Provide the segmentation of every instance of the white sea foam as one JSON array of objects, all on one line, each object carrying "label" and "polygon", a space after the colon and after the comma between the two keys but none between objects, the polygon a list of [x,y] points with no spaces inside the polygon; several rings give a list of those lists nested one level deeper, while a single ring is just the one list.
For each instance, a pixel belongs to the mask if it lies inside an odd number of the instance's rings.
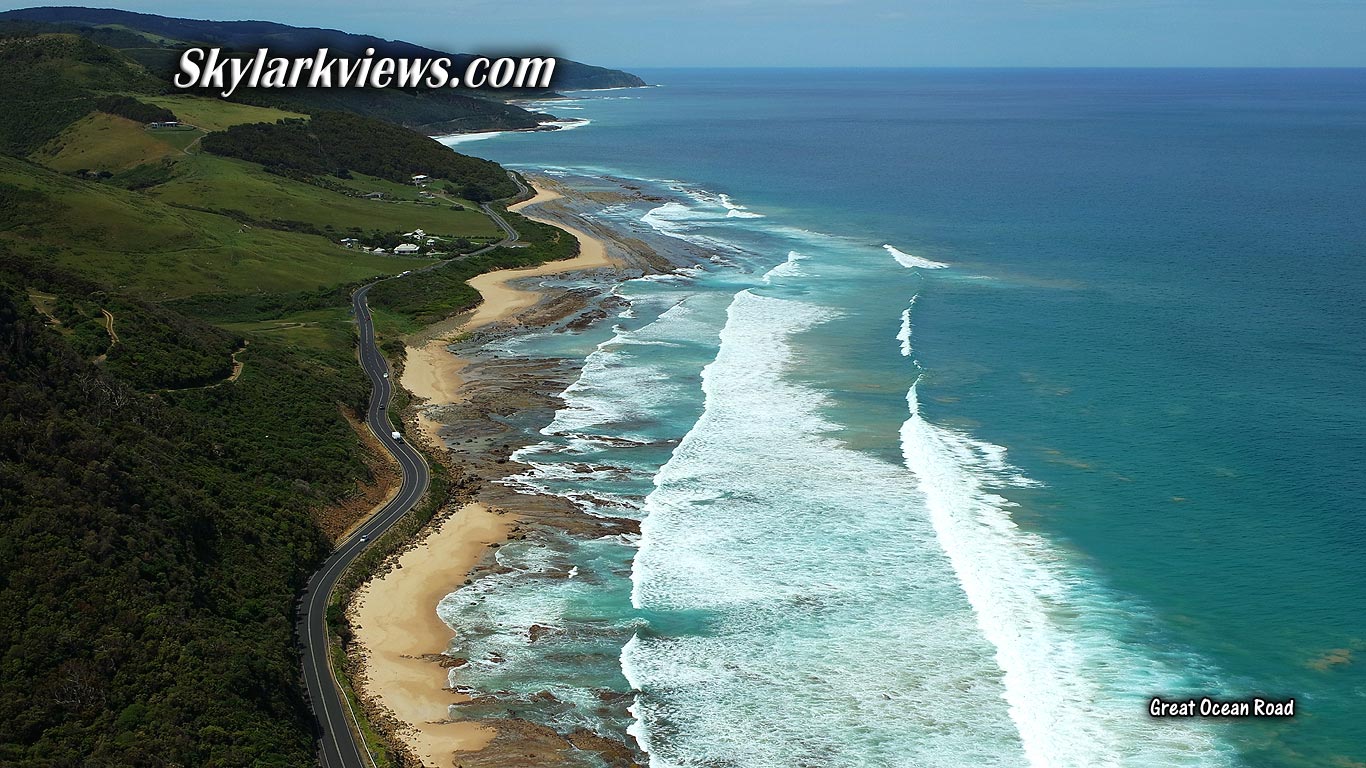
[{"label": "white sea foam", "polygon": [[[652,322],[633,332],[619,328],[613,337],[601,343],[585,360],[578,379],[559,394],[565,404],[541,433],[548,436],[580,433],[609,424],[642,423],[657,415],[659,408],[673,401],[678,384],[671,370],[671,359],[659,356],[651,360],[642,359],[639,348],[658,347],[677,347],[715,336],[715,322],[691,309],[687,295],[674,298],[674,303]],[[614,430],[615,435],[648,442],[652,437],[628,430]]]},{"label": "white sea foam", "polygon": [[563,105],[572,104],[579,104],[583,103],[584,99],[564,98],[566,99],[545,99],[517,100],[508,102],[527,109],[538,109],[563,108]]},{"label": "white sea foam", "polygon": [[751,211],[744,206],[734,203],[728,195],[721,194],[717,196],[720,203],[727,211],[727,217],[732,218],[764,218],[763,214],[761,214]]},{"label": "white sea foam", "polygon": [[502,135],[507,132],[503,131],[486,131],[482,132],[454,134],[444,136],[436,137],[437,141],[446,146],[451,146],[489,139]]},{"label": "white sea foam", "polygon": [[790,251],[785,262],[779,264],[765,273],[762,279],[764,283],[771,283],[773,279],[778,278],[800,276],[805,274],[798,264],[807,257],[795,251]]},{"label": "white sea foam", "polygon": [[591,124],[592,120],[581,118],[570,119],[546,121],[540,122],[539,125],[545,127],[551,127],[559,131],[565,131],[584,127]]},{"label": "white sea foam", "polygon": [[1109,629],[1130,625],[1137,607],[1116,605],[1114,597],[1087,593],[1093,579],[1085,577],[1047,540],[1019,528],[1011,517],[1012,504],[994,489],[1034,484],[1006,462],[1005,449],[926,421],[921,414],[916,383],[907,394],[910,416],[901,429],[902,452],[924,495],[936,533],[977,616],[982,633],[996,648],[996,661],[1004,672],[1005,696],[1031,766],[1215,766],[1231,764],[1229,756],[1204,724],[1190,721],[1160,722],[1141,716],[1144,693],[1178,691],[1190,686],[1175,670],[1118,639]]},{"label": "white sea foam", "polygon": [[932,532],[903,468],[848,449],[826,433],[836,428],[821,415],[827,397],[783,379],[792,359],[791,336],[834,316],[827,308],[743,291],[734,297],[715,360],[704,372],[705,411],[655,478],[632,575],[634,605],[660,618],[655,624],[698,623],[692,631],[639,633],[622,651],[622,670],[638,692],[631,731],[650,754],[651,768],[727,765],[761,768],[900,766],[1003,766],[1023,763],[1019,740],[1001,701],[1000,672]]},{"label": "white sea foam", "polygon": [[687,205],[678,201],[671,201],[652,209],[642,216],[641,221],[660,234],[696,245],[706,249],[743,255],[744,250],[735,243],[724,238],[700,232],[698,227],[725,223],[734,218],[729,215],[730,211],[720,204],[718,196],[699,190],[681,190],[701,204],[696,206]]},{"label": "white sea foam", "polygon": [[[686,285],[653,285],[654,292],[687,292],[689,305],[663,323],[616,328],[613,338],[598,348],[544,444],[517,457],[534,463],[526,482],[566,485],[613,446],[609,434],[647,443],[635,422],[658,421],[695,370],[650,355],[697,353],[699,339],[721,337],[721,348],[702,376],[706,407],[653,482],[632,575],[631,601],[652,619],[620,649],[619,667],[636,691],[630,731],[649,752],[651,768],[734,766],[751,768],[935,766],[1221,766],[1231,762],[1204,722],[1147,722],[1140,694],[1189,688],[1178,669],[1108,627],[1133,628],[1141,610],[1113,599],[1056,544],[1016,527],[1006,492],[1038,484],[1010,465],[1004,448],[922,419],[915,386],[907,395],[909,417],[900,430],[904,466],[850,450],[830,433],[826,395],[783,378],[794,361],[793,336],[831,316],[820,306],[740,292],[731,302],[723,329],[707,299],[714,276]],[[877,251],[850,240],[767,223],[736,221],[716,194],[680,189],[686,199],[651,209],[644,223],[664,234],[704,244],[720,226],[755,228],[822,257],[833,247]],[[566,590],[535,611],[513,605],[508,636],[518,642],[534,615],[570,627],[555,615],[578,595]],[[947,267],[887,246],[885,250],[909,269]],[[763,278],[803,277],[795,253]],[[910,357],[913,296],[896,339]],[[536,452],[567,465],[542,473]],[[594,496],[619,476],[592,477]],[[546,569],[575,567],[550,558]],[[566,583],[588,583],[591,571]]]},{"label": "white sea foam", "polygon": [[438,606],[437,614],[455,629],[450,653],[470,660],[470,665],[452,668],[448,677],[451,686],[471,686],[526,712],[526,698],[548,690],[557,704],[534,713],[536,719],[563,730],[585,728],[611,737],[599,713],[604,704],[595,694],[605,685],[617,685],[618,649],[639,625],[639,620],[624,614],[604,616],[598,607],[621,599],[612,597],[622,587],[604,579],[609,571],[622,567],[633,550],[631,542],[615,536],[583,541],[537,536],[527,540],[511,542],[495,551],[499,569],[447,595]]},{"label": "white sea foam", "polygon": [[[508,131],[485,131],[481,132],[452,134],[436,137],[437,141],[446,146],[450,147],[462,144],[490,139],[510,132]],[[580,118],[574,119],[543,121],[537,124],[541,127],[564,131],[584,127],[592,122],[587,119]],[[549,169],[542,171],[552,175],[557,175]]]},{"label": "white sea foam", "polygon": [[948,264],[934,261],[903,252],[889,244],[885,244],[882,246],[898,263],[907,268],[936,269],[949,268]]},{"label": "white sea foam", "polygon": [[903,356],[910,357],[913,351],[911,342],[912,328],[912,313],[918,294],[911,296],[907,307],[903,310],[901,318],[901,325],[896,337],[901,346],[901,352]]}]

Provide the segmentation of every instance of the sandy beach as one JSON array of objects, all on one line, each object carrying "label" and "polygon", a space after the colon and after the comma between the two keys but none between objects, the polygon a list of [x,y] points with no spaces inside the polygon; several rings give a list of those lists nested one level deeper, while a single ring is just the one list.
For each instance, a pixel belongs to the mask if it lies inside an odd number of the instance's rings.
[{"label": "sandy beach", "polygon": [[[548,758],[565,745],[553,734],[528,734],[526,723],[495,727],[449,719],[448,706],[463,699],[448,688],[447,668],[440,666],[440,656],[447,648],[453,633],[435,614],[438,601],[461,585],[492,543],[505,541],[521,515],[511,512],[500,514],[480,503],[466,505],[435,528],[419,545],[400,556],[393,568],[358,591],[351,613],[355,638],[362,647],[365,671],[360,684],[362,692],[405,724],[399,731],[406,744],[428,767],[450,768],[458,763],[470,763],[473,751],[482,750],[506,728],[517,733],[523,752],[538,738]],[[437,432],[441,425],[421,412],[468,401],[466,386],[471,361],[457,356],[447,348],[456,337],[510,318],[540,302],[547,292],[513,287],[513,281],[575,271],[617,266],[603,242],[581,230],[523,212],[528,217],[567,229],[581,242],[578,257],[526,269],[495,271],[469,281],[484,297],[478,308],[463,317],[435,325],[408,345],[401,384],[424,402],[418,415],[420,430],[434,450],[447,450]],[[537,186],[535,198],[509,208],[518,212],[528,206],[561,198],[560,193]],[[546,514],[529,507],[525,513],[534,516]]]},{"label": "sandy beach", "polygon": [[455,764],[454,752],[480,750],[495,736],[495,729],[475,723],[449,720],[448,706],[461,700],[461,695],[446,689],[446,671],[435,656],[445,650],[453,633],[435,614],[438,602],[461,584],[489,544],[505,540],[510,527],[517,521],[513,515],[496,513],[479,504],[469,504],[458,511],[422,542],[399,557],[394,568],[359,589],[352,607],[352,624],[357,638],[366,651],[365,677],[360,683],[362,690],[409,726],[401,731],[406,743],[427,765],[447,767]]},{"label": "sandy beach", "polygon": [[461,330],[471,331],[509,318],[538,302],[543,296],[542,292],[511,287],[510,283],[524,279],[618,265],[608,256],[605,245],[599,240],[581,230],[523,211],[527,207],[561,198],[560,194],[534,184],[537,195],[529,200],[509,206],[509,210],[517,212],[535,221],[553,224],[569,232],[580,241],[580,254],[572,259],[550,262],[536,267],[513,270],[501,270],[480,275],[470,280],[469,284],[481,293],[483,301],[473,312]]},{"label": "sandy beach", "polygon": [[[560,193],[532,182],[536,195],[528,200],[508,206],[509,210],[517,212],[533,220],[553,224],[573,234],[580,242],[580,254],[572,259],[551,262],[532,268],[489,272],[471,279],[468,284],[477,289],[483,298],[482,303],[447,331],[433,334],[427,339],[406,348],[407,359],[401,379],[403,387],[432,406],[462,402],[463,370],[467,363],[446,349],[453,338],[511,318],[538,303],[545,292],[511,286],[514,282],[530,278],[620,265],[608,255],[604,242],[582,230],[524,211],[528,207],[562,198]],[[439,450],[442,444],[437,434],[439,425],[420,413],[418,419],[420,431],[432,448]]]}]

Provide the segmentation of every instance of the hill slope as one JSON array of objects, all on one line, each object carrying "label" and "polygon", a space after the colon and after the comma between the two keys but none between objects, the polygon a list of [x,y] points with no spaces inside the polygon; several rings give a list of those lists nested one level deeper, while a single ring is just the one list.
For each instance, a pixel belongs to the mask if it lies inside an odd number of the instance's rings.
[{"label": "hill slope", "polygon": [[[208,21],[173,18],[118,10],[75,7],[40,7],[1,12],[0,19],[28,32],[35,23],[50,31],[71,32],[120,50],[168,83],[180,47],[187,44],[208,44],[236,50],[254,50],[262,46],[282,55],[311,54],[323,46],[335,54],[357,56],[370,47],[390,56],[419,57],[450,56],[461,68],[473,55],[443,51],[409,43],[321,28],[302,28],[265,21]],[[534,128],[548,118],[502,101],[506,98],[548,95],[540,91],[506,91],[497,93],[456,89],[430,91],[372,90],[344,93],[328,89],[297,89],[287,92],[262,91],[242,93],[239,100],[298,111],[346,110],[389,120],[432,134],[477,130]],[[560,58],[551,87],[562,90],[643,86],[644,82],[633,74]]]},{"label": "hill slope", "polygon": [[[239,49],[267,46],[284,55],[312,53],[322,46],[348,55],[358,55],[370,46],[395,56],[423,57],[451,56],[461,64],[474,56],[470,54],[439,50],[410,43],[322,28],[303,28],[267,21],[216,21],[184,19],[110,9],[67,7],[36,7],[0,13],[0,17],[42,22],[74,24],[93,27],[115,25],[153,36],[177,41],[206,43]],[[645,82],[630,73],[560,58],[553,87],[560,89],[581,89],[643,86]]]},{"label": "hill slope", "polygon": [[[314,763],[313,719],[303,699],[293,635],[293,598],[336,536],[383,495],[377,460],[352,429],[366,405],[367,385],[357,364],[348,295],[373,277],[433,265],[431,257],[397,257],[358,248],[415,241],[449,256],[498,240],[501,233],[473,201],[515,191],[501,166],[455,153],[415,131],[351,111],[304,113],[166,92],[158,78],[105,42],[136,43],[137,33],[119,29],[60,31],[38,23],[0,31],[0,102],[19,107],[0,111],[0,670],[0,765],[27,768],[58,766],[300,766]],[[407,327],[479,301],[463,281],[479,271],[573,256],[578,243],[563,232],[514,219],[527,247],[499,248],[385,285],[383,321]],[[150,126],[171,115],[194,126]],[[418,169],[435,178],[420,188],[410,178]]]}]

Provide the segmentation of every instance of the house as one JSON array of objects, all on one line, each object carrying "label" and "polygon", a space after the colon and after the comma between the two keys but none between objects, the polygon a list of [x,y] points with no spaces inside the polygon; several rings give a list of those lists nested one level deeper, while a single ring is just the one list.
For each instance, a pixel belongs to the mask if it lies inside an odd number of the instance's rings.
[{"label": "house", "polygon": [[394,247],[394,254],[411,254],[416,253],[420,250],[418,245],[410,243],[404,243]]},{"label": "house", "polygon": [[422,186],[430,180],[428,175],[423,174],[412,175],[412,182],[416,185]]},{"label": "house", "polygon": [[354,247],[360,242],[355,238],[342,238],[339,242],[340,244],[349,249]]}]

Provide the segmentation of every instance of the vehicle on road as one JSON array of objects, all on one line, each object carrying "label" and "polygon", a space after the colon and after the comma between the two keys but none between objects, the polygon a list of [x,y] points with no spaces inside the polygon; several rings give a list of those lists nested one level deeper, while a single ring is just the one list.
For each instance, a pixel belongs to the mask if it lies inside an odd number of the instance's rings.
[{"label": "vehicle on road", "polygon": [[[351,725],[359,725],[349,702],[342,692],[331,664],[327,617],[329,600],[343,573],[366,549],[366,534],[357,546],[340,546],[311,577],[298,605],[298,630],[305,686],[317,725],[319,764],[328,768],[361,768],[375,764],[366,744],[353,733]],[[411,511],[430,486],[430,469],[422,457],[406,446],[401,451],[394,446],[406,442],[399,431],[392,431],[387,452],[398,461],[402,483],[395,498],[379,510],[366,526],[372,535],[382,535]],[[367,290],[385,278],[381,278],[352,293],[352,310],[358,322],[360,362],[366,377],[378,369],[385,380],[389,378],[387,364],[378,350],[373,323],[366,300]],[[473,253],[483,253],[518,240],[518,234],[485,203],[480,206],[506,234],[502,241],[485,245]],[[381,414],[392,391],[377,393]],[[386,417],[368,420],[377,433],[379,423],[389,423]],[[516,176],[511,176],[524,196],[528,192]]]}]

